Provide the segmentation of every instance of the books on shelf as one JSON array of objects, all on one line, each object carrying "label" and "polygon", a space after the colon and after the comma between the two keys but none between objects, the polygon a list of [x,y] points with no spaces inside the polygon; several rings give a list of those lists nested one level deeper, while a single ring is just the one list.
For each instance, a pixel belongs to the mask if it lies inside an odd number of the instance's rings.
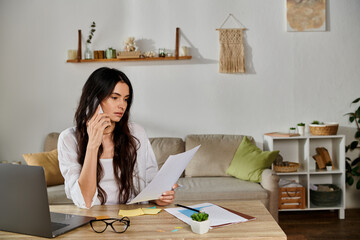
[{"label": "books on shelf", "polygon": [[275,137],[294,137],[299,136],[301,135],[297,133],[293,133],[277,132],[272,132],[268,133],[265,133],[265,135]]}]

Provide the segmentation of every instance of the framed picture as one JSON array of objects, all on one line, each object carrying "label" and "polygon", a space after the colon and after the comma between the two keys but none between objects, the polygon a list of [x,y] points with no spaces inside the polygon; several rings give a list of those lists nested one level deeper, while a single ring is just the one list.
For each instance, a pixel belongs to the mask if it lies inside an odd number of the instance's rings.
[{"label": "framed picture", "polygon": [[287,31],[290,32],[297,32],[318,31],[326,31],[326,0],[286,0],[286,9]]}]

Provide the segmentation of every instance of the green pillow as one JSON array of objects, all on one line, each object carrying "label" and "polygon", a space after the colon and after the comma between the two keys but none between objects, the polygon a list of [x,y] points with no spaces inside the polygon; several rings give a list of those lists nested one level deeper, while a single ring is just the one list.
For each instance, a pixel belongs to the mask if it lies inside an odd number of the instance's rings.
[{"label": "green pillow", "polygon": [[261,176],[264,169],[269,168],[277,156],[280,151],[263,151],[257,147],[257,146],[250,142],[248,138],[244,137],[235,154],[229,167],[226,172],[227,174],[235,177],[240,179],[255,182],[261,182]]}]

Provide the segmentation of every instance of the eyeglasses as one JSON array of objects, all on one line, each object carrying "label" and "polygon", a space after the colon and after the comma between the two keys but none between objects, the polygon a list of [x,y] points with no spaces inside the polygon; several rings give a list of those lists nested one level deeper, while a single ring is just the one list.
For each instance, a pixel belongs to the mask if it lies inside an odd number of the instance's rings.
[{"label": "eyeglasses", "polygon": [[97,233],[103,233],[107,228],[109,224],[113,230],[117,233],[121,233],[125,232],[130,225],[130,220],[128,217],[124,217],[120,219],[115,218],[99,219],[92,220],[91,219],[90,224],[93,230]]}]

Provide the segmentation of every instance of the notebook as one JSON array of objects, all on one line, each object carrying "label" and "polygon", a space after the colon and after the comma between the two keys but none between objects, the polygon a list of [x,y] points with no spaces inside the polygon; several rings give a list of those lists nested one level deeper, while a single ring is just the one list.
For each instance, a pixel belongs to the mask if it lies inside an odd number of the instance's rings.
[{"label": "notebook", "polygon": [[52,238],[86,224],[91,220],[96,218],[69,214],[55,213],[49,211],[47,191],[44,172],[43,168],[38,166],[19,165],[9,164],[0,164],[0,190],[1,194],[0,201],[0,230],[24,234]]}]

